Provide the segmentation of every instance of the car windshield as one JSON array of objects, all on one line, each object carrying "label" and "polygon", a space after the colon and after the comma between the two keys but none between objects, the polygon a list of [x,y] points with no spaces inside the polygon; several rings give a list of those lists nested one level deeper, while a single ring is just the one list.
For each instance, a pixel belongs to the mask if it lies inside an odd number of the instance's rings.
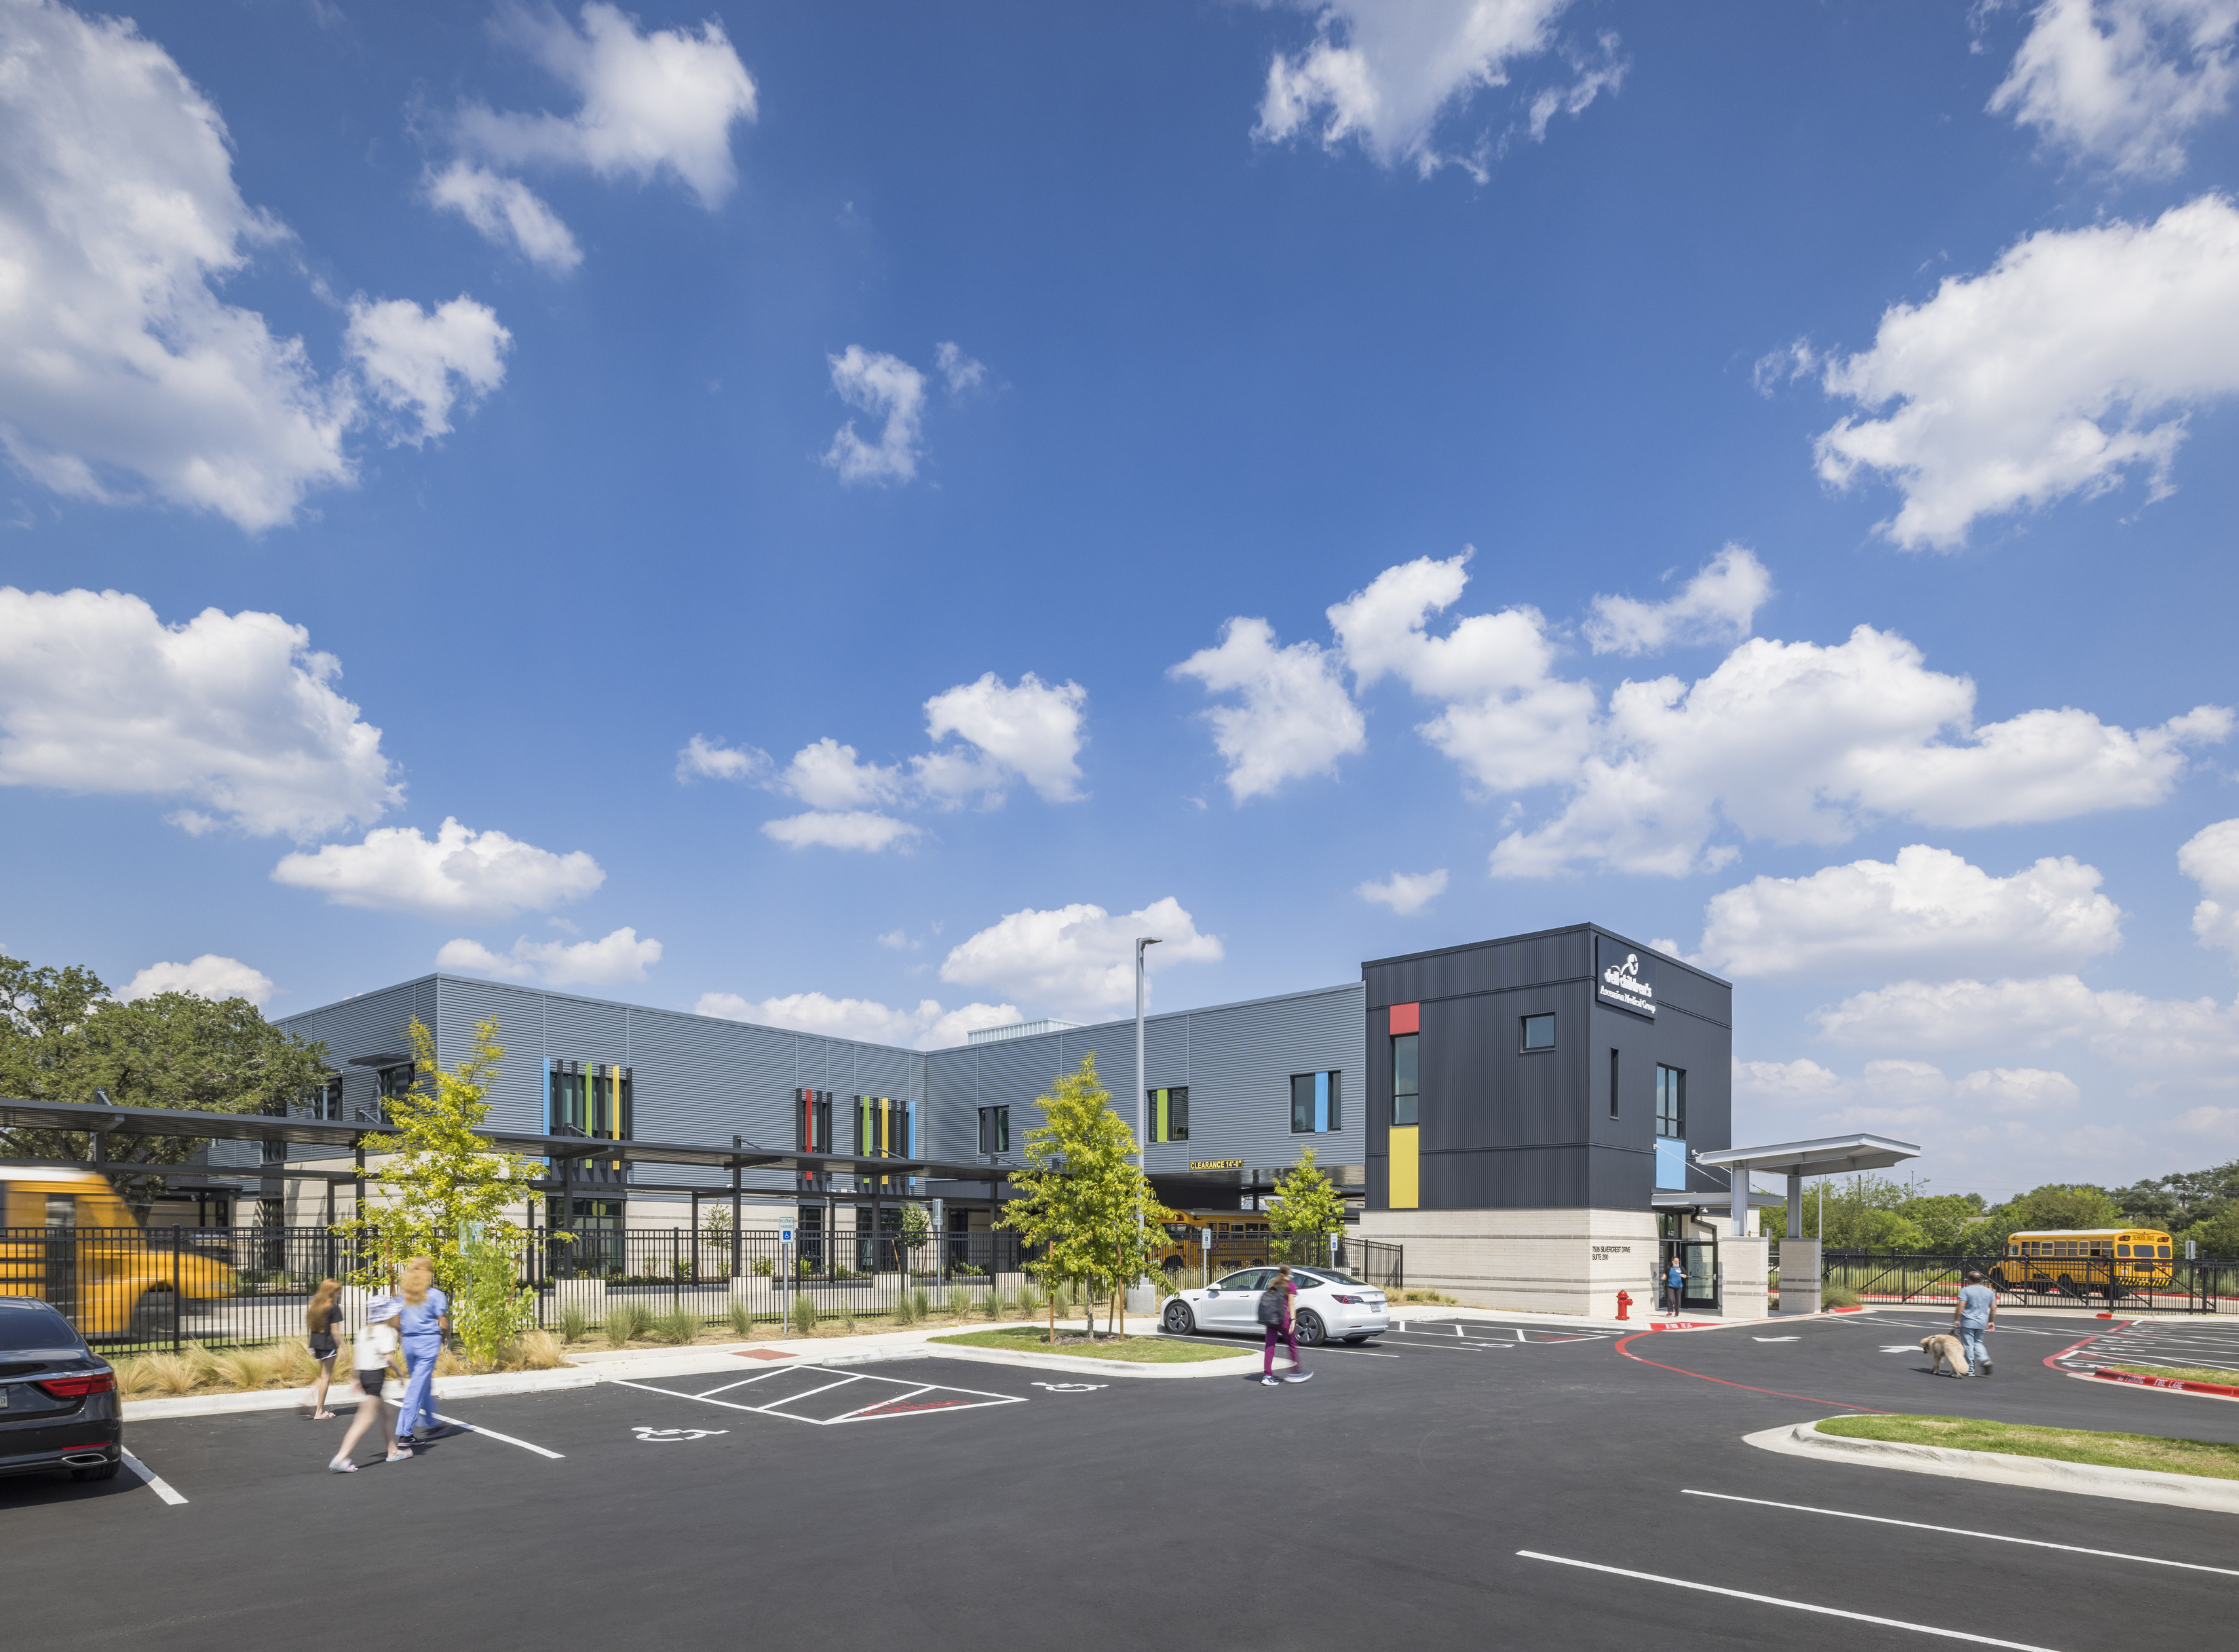
[{"label": "car windshield", "polygon": [[1315,1270],[1309,1272],[1305,1272],[1305,1277],[1330,1284],[1367,1288],[1365,1281],[1330,1270]]},{"label": "car windshield", "polygon": [[79,1344],[76,1335],[59,1313],[43,1304],[0,1304],[0,1353],[40,1350],[76,1350]]}]

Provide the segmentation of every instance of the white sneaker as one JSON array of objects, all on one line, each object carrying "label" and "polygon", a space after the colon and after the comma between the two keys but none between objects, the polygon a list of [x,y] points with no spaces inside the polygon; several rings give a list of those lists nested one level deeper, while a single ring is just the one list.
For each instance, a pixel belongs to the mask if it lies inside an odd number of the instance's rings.
[{"label": "white sneaker", "polygon": [[1272,1374],[1266,1374],[1261,1380],[1261,1385],[1271,1386],[1279,1385],[1279,1379]]},{"label": "white sneaker", "polygon": [[1310,1379],[1312,1373],[1300,1370],[1287,1374],[1282,1380],[1290,1383],[1302,1382]]}]

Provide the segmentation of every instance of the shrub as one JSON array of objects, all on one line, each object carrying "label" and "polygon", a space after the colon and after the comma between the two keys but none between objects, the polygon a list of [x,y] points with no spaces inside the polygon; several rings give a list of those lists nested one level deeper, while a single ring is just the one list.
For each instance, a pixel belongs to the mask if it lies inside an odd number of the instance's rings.
[{"label": "shrub", "polygon": [[651,1316],[643,1305],[634,1302],[625,1301],[611,1304],[605,1324],[605,1332],[611,1345],[616,1348],[626,1347],[631,1341],[644,1337],[650,1326]]},{"label": "shrub", "polygon": [[1022,1316],[1031,1317],[1038,1313],[1041,1305],[1041,1299],[1039,1292],[1032,1284],[1022,1285],[1017,1298],[1018,1310]]},{"label": "shrub", "polygon": [[858,1318],[854,1304],[851,1299],[842,1310],[843,1335],[853,1336],[858,1333]]},{"label": "shrub", "polygon": [[814,1300],[805,1293],[797,1297],[791,1310],[791,1322],[795,1334],[804,1337],[814,1335],[818,1320],[818,1312]]},{"label": "shrub", "polygon": [[766,1278],[770,1277],[774,1272],[773,1262],[768,1257],[755,1258],[752,1265],[752,1271],[757,1277]]},{"label": "shrub", "polygon": [[946,1302],[946,1311],[951,1317],[960,1318],[967,1317],[972,1304],[972,1293],[960,1287],[952,1287],[947,1293]]},{"label": "shrub", "polygon": [[911,1292],[904,1291],[898,1293],[893,1316],[895,1324],[899,1328],[914,1324],[918,1317]]},{"label": "shrub", "polygon": [[1850,1308],[1860,1305],[1860,1297],[1857,1290],[1846,1285],[1830,1283],[1822,1287],[1822,1308]]},{"label": "shrub", "polygon": [[570,1343],[584,1339],[589,1334],[590,1320],[587,1310],[581,1304],[570,1304],[563,1308],[559,1317],[559,1330],[563,1342]]},{"label": "shrub", "polygon": [[729,1321],[734,1332],[741,1339],[751,1338],[754,1334],[754,1316],[747,1304],[734,1300],[729,1310]]},{"label": "shrub", "polygon": [[649,1334],[653,1339],[676,1345],[688,1344],[696,1340],[701,1322],[700,1316],[689,1308],[678,1307],[651,1317]]},{"label": "shrub", "polygon": [[922,1288],[917,1288],[909,1293],[916,1319],[922,1321],[932,1317],[933,1310],[929,1292]]},{"label": "shrub", "polygon": [[991,1320],[1000,1319],[1010,1304],[1000,1291],[991,1289],[985,1301],[985,1311]]}]

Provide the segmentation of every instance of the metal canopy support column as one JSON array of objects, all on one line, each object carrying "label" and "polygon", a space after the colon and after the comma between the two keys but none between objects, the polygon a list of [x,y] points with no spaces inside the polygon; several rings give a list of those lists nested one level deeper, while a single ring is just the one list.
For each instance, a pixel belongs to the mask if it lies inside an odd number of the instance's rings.
[{"label": "metal canopy support column", "polygon": [[[741,1168],[734,1159],[731,1166],[731,1204],[730,1276],[735,1279],[741,1275],[742,1224]],[[734,1147],[742,1145],[742,1138],[734,1137]]]},{"label": "metal canopy support column", "polygon": [[1799,1168],[1791,1168],[1787,1174],[1786,1204],[1787,1228],[1785,1237],[1791,1239],[1803,1238],[1803,1174]]}]

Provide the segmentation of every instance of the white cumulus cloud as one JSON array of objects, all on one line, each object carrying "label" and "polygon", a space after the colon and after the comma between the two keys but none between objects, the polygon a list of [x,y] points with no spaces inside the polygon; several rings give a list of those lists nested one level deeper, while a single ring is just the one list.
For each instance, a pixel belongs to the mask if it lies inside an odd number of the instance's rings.
[{"label": "white cumulus cloud", "polygon": [[165,992],[188,992],[216,1003],[239,997],[261,1008],[276,992],[275,982],[262,972],[236,959],[205,952],[185,963],[159,962],[140,970],[116,996],[127,1002]]},{"label": "white cumulus cloud", "polygon": [[585,851],[557,854],[492,830],[477,833],[448,816],[432,840],[415,827],[375,828],[356,845],[326,845],[314,853],[295,852],[283,858],[270,874],[275,882],[322,892],[332,904],[440,915],[506,916],[525,910],[545,910],[590,894],[604,882],[605,872]]},{"label": "white cumulus cloud", "polygon": [[803,992],[754,1001],[731,992],[704,992],[694,1007],[697,1014],[854,1040],[936,1049],[966,1042],[970,1032],[985,1027],[1012,1025],[1024,1018],[1016,1005],[976,1003],[946,1012],[935,999],[921,999],[914,1009],[891,1007],[874,1000],[849,998],[834,998],[820,992]]},{"label": "white cumulus cloud", "polygon": [[1465,567],[1475,553],[1466,550],[1444,561],[1426,557],[1383,571],[1369,586],[1326,611],[1359,688],[1365,690],[1388,674],[1397,675],[1420,696],[1445,703],[1418,732],[1490,792],[1518,790],[1574,777],[1593,743],[1596,693],[1589,684],[1561,679],[1553,671],[1558,648],[1543,614],[1528,605],[1462,618],[1444,635],[1430,634],[1429,621],[1458,600],[1469,579]]},{"label": "white cumulus cloud", "polygon": [[664,948],[657,939],[639,938],[633,927],[624,926],[599,939],[569,943],[518,939],[508,953],[502,954],[470,939],[457,939],[445,944],[436,955],[436,967],[555,986],[613,984],[644,980],[646,968],[660,961]]},{"label": "white cumulus cloud", "polygon": [[2239,950],[2239,818],[2206,826],[2179,848],[2179,870],[2200,885],[2203,898],[2195,907],[2191,926],[2202,943]]},{"label": "white cumulus cloud", "polygon": [[1892,864],[1867,859],[1827,868],[1804,879],[1759,877],[1710,901],[1701,956],[1711,968],[1744,978],[1877,976],[2070,967],[2120,945],[2120,910],[2099,889],[2101,873],[2071,858],[2045,858],[2007,878],[1995,878],[1949,850],[1914,844],[1900,850]]},{"label": "white cumulus cloud", "polygon": [[462,295],[426,312],[409,300],[353,302],[344,342],[345,354],[358,365],[369,390],[390,408],[416,415],[417,430],[399,435],[415,445],[452,430],[448,416],[454,403],[463,396],[469,403],[496,388],[504,377],[503,358],[512,337],[488,307]]},{"label": "white cumulus cloud", "polygon": [[968,355],[954,342],[944,342],[936,346],[936,365],[942,375],[949,390],[953,395],[977,387],[984,381],[987,370],[984,364]]},{"label": "white cumulus cloud", "polygon": [[1443,867],[1425,873],[1412,874],[1395,872],[1383,882],[1365,881],[1357,886],[1355,892],[1366,901],[1388,906],[1395,914],[1408,915],[1418,911],[1446,889],[1449,873]]},{"label": "white cumulus cloud", "polygon": [[1737,1061],[1734,1066],[1734,1101],[1737,1111],[1772,1113],[1766,1127],[1812,1136],[1845,1130],[1891,1133],[1923,1141],[1969,1134],[1974,1122],[2020,1115],[2043,1123],[2048,1113],[2073,1107],[2082,1098],[2079,1086],[2063,1072],[2034,1068],[1995,1068],[1973,1071],[1955,1080],[1933,1064],[1913,1059],[1885,1058],[1866,1062],[1856,1076],[1844,1075],[1807,1058],[1791,1062]]},{"label": "white cumulus cloud", "polygon": [[680,784],[701,778],[754,781],[767,779],[773,766],[767,754],[754,747],[730,747],[719,739],[712,742],[696,733],[679,753],[676,771]]},{"label": "white cumulus cloud", "polygon": [[1210,693],[1237,693],[1241,703],[1219,706],[1204,713],[1213,727],[1216,749],[1228,764],[1226,782],[1236,803],[1274,792],[1286,780],[1334,772],[1339,759],[1365,748],[1365,721],[1343,684],[1339,656],[1309,640],[1280,647],[1265,619],[1238,617],[1226,621],[1219,645],[1199,651],[1169,669],[1170,677],[1195,677]]},{"label": "white cumulus cloud", "polygon": [[1630,872],[1678,875],[1727,863],[1737,851],[1710,842],[1722,826],[1776,842],[1837,844],[1878,818],[1963,827],[2049,820],[2163,800],[2187,766],[2187,748],[2227,737],[2232,713],[2206,706],[2148,729],[2127,731],[2076,707],[2025,712],[1996,724],[1973,724],[1974,683],[1927,669],[1919,650],[1903,638],[1862,626],[1835,647],[1752,639],[1691,686],[1673,676],[1619,686],[1556,818],[1538,828],[1511,833],[1492,853],[1496,874],[1538,876],[1581,862]]},{"label": "white cumulus cloud", "polygon": [[844,811],[815,811],[765,822],[760,830],[771,839],[792,847],[818,846],[875,853],[899,844],[907,846],[921,834],[920,827],[874,811],[847,810]]},{"label": "white cumulus cloud", "polygon": [[728,198],[737,180],[729,140],[734,123],[756,118],[757,90],[719,21],[646,33],[620,8],[596,1],[581,8],[580,30],[552,10],[520,8],[501,15],[501,32],[579,96],[581,103],[572,114],[501,112],[471,103],[456,117],[455,133],[463,148],[498,165],[583,169],[605,180],[626,176],[644,183],[665,174],[682,182],[710,211]]},{"label": "white cumulus cloud", "polygon": [[1219,938],[1198,932],[1192,915],[1170,896],[1133,912],[1113,914],[1097,906],[1081,903],[1046,911],[1028,908],[1008,915],[953,948],[940,969],[942,980],[967,985],[987,986],[1036,1005],[1039,1012],[1087,1017],[1133,1005],[1133,939],[1158,935],[1164,944],[1148,949],[1148,969],[1154,973],[1179,963],[1218,961],[1225,955]]},{"label": "white cumulus cloud", "polygon": [[439,172],[431,169],[423,185],[429,204],[458,213],[486,239],[497,243],[511,242],[523,256],[555,272],[564,274],[581,263],[582,252],[568,228],[542,199],[519,180],[456,159]]},{"label": "white cumulus cloud", "polygon": [[[1300,51],[1275,53],[1269,67],[1253,136],[1275,143],[1310,132],[1330,151],[1356,140],[1379,165],[1409,162],[1425,177],[1445,164],[1458,163],[1482,179],[1488,143],[1469,153],[1441,152],[1435,134],[1442,116],[1458,112],[1481,89],[1507,85],[1514,65],[1555,51],[1553,26],[1570,0],[1411,0],[1398,5],[1374,0],[1292,0],[1292,5],[1314,16],[1314,39]],[[1614,36],[1602,37],[1602,59],[1591,63],[1571,52],[1572,83],[1538,94],[1530,111],[1531,136],[1541,138],[1554,113],[1580,113],[1602,90],[1616,90],[1624,70],[1613,57]]]},{"label": "white cumulus cloud", "polygon": [[881,766],[859,760],[855,749],[827,737],[797,752],[778,780],[779,786],[817,810],[843,810],[886,803],[898,795],[906,779],[898,766]]},{"label": "white cumulus cloud", "polygon": [[925,375],[898,357],[851,344],[843,354],[828,358],[833,387],[845,402],[882,421],[876,441],[867,442],[858,435],[854,420],[847,421],[836,433],[822,462],[838,471],[841,482],[881,484],[914,481],[920,453],[920,428],[926,395]]},{"label": "white cumulus cloud", "polygon": [[2042,507],[2070,494],[2103,493],[2142,469],[2156,495],[2166,490],[2189,413],[2239,392],[2239,210],[2213,194],[2169,209],[2150,224],[2111,221],[2071,230],[2043,230],[2022,239],[1979,276],[1950,276],[1923,303],[1894,305],[1883,315],[1872,348],[1827,362],[1824,388],[1862,408],[1822,433],[1816,447],[1818,474],[1839,488],[1873,470],[1895,483],[1905,502],[1882,530],[1903,547],[1957,548],[1977,518]]},{"label": "white cumulus cloud", "polygon": [[2121,172],[2152,176],[2173,175],[2185,165],[2185,139],[2196,126],[2227,111],[2233,89],[2235,33],[2239,33],[2239,0],[2043,0],[2010,72],[1988,104],[2059,145]]},{"label": "white cumulus cloud", "polygon": [[175,798],[189,806],[174,819],[194,831],[223,822],[250,833],[315,837],[351,823],[368,824],[402,798],[381,746],[382,730],[360,720],[359,708],[335,691],[340,661],[310,647],[309,630],[270,614],[209,609],[185,623],[166,626],[142,598],[113,591],[44,594],[0,587],[0,785],[36,786],[71,792]]},{"label": "white cumulus cloud", "polygon": [[[1082,743],[1086,693],[1078,683],[1048,684],[1029,671],[1012,687],[990,671],[973,682],[952,687],[925,702],[928,736],[936,741],[953,735],[969,743],[1000,772],[1019,775],[1046,802],[1075,801],[1081,773],[1076,760]],[[919,760],[920,775],[931,790],[944,789]]]},{"label": "white cumulus cloud", "polygon": [[1676,644],[1737,641],[1750,634],[1756,612],[1773,594],[1770,574],[1750,549],[1729,543],[1674,596],[1657,603],[1620,596],[1596,595],[1585,631],[1594,653],[1649,654]]},{"label": "white cumulus cloud", "polygon": [[364,395],[418,409],[425,435],[444,421],[450,375],[484,375],[492,339],[503,336],[487,309],[463,298],[438,310],[433,326],[448,355],[429,397],[428,340],[403,341],[388,303],[344,341],[352,368],[324,378],[298,338],[276,336],[259,312],[221,300],[218,291],[262,250],[289,242],[289,230],[241,196],[223,117],[167,53],[124,19],[86,17],[50,0],[16,0],[0,8],[0,445],[32,479],[61,494],[109,502],[143,497],[217,514],[252,533],[288,522],[309,492],[355,481],[345,440],[365,416]]}]

